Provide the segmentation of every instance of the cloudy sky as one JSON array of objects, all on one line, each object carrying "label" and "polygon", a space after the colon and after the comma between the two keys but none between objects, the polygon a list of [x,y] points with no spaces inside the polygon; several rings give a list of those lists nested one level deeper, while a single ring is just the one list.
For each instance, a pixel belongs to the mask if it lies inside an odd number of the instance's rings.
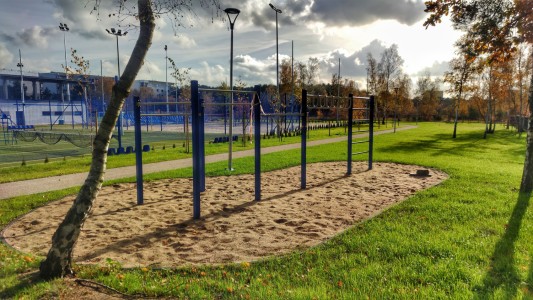
[{"label": "cloudy sky", "polygon": [[[453,31],[448,21],[427,30],[422,25],[425,18],[423,1],[417,0],[220,0],[221,8],[234,7],[241,11],[235,24],[234,37],[234,80],[239,78],[249,85],[261,83],[276,83],[276,51],[275,24],[276,13],[268,6],[271,2],[283,12],[278,15],[280,60],[291,56],[291,42],[294,41],[294,59],[306,62],[309,57],[317,57],[321,63],[320,80],[329,81],[338,68],[338,59],[341,58],[341,77],[353,79],[364,85],[366,70],[365,64],[367,53],[372,53],[378,60],[384,48],[396,43],[404,62],[403,70],[414,78],[426,70],[439,77],[447,68],[447,63],[454,55],[453,44],[461,33]],[[124,27],[132,21],[124,20],[119,24],[116,17],[109,17],[110,12],[106,6],[113,1],[106,0],[100,8],[99,18],[93,10],[94,0],[0,0],[3,5],[0,14],[0,69],[17,69],[20,48],[25,71],[32,72],[60,71],[64,62],[64,34],[58,27],[60,22],[68,24],[70,31],[66,33],[66,47],[75,49],[90,62],[92,75],[99,75],[101,62],[104,76],[114,76],[117,72],[116,38],[106,33],[105,28],[123,26],[121,30],[128,30],[128,35],[119,38],[121,68],[125,66],[138,34],[135,28]],[[191,79],[197,79],[201,84],[216,85],[229,80],[230,32],[227,16],[210,7],[208,10],[199,10],[196,16],[188,15],[181,26],[176,26],[170,15],[163,15],[157,19],[157,26],[152,46],[138,79],[165,81],[165,56],[164,45],[168,45],[168,56],[174,60],[180,68],[191,67]]]}]

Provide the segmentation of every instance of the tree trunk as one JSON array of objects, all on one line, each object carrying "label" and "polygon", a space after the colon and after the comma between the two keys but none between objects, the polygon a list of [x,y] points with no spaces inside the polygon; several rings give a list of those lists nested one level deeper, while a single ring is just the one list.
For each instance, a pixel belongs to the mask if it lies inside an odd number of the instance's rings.
[{"label": "tree trunk", "polygon": [[61,277],[73,273],[71,265],[73,250],[85,221],[89,215],[95,199],[100,191],[104,179],[107,157],[107,151],[114,127],[125,100],[134,81],[143,63],[146,54],[151,45],[152,36],[155,25],[153,13],[150,0],[138,0],[138,8],[140,27],[140,33],[130,59],[119,81],[115,84],[110,102],[94,140],[91,165],[89,173],[72,206],[52,237],[52,245],[45,260],[40,264],[40,277],[47,279]]},{"label": "tree trunk", "polygon": [[458,115],[460,106],[460,102],[462,94],[462,82],[460,88],[458,97],[457,102],[455,109],[455,110],[454,128],[452,138],[456,138],[457,129],[458,119]]},{"label": "tree trunk", "polygon": [[[533,192],[533,76],[532,74],[530,81],[528,100],[530,114],[528,123],[527,134],[527,140],[525,160],[520,191],[522,193],[529,193]],[[533,51],[530,56],[533,58]]]}]

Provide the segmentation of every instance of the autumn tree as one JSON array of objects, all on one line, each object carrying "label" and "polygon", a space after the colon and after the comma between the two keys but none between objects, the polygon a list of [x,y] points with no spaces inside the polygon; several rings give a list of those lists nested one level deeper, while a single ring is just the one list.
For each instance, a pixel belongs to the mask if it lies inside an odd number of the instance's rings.
[{"label": "autumn tree", "polygon": [[[107,151],[114,128],[125,100],[129,94],[132,85],[143,64],[144,60],[152,42],[153,33],[155,28],[155,17],[164,13],[179,24],[185,15],[192,13],[192,9],[200,4],[204,7],[213,5],[219,9],[217,0],[210,0],[197,1],[189,0],[147,0],[129,1],[117,0],[115,6],[122,21],[129,13],[136,20],[139,33],[136,43],[132,51],[131,56],[118,81],[114,86],[109,105],[102,120],[98,131],[94,139],[91,166],[86,179],[79,191],[70,209],[52,237],[52,244],[45,259],[40,266],[40,276],[46,279],[61,277],[69,274],[73,274],[72,261],[73,250],[85,221],[88,217],[104,180],[107,158]],[[87,6],[93,8],[92,12],[99,16],[101,0],[95,0]]]},{"label": "autumn tree", "polygon": [[438,96],[439,84],[438,80],[432,78],[430,73],[426,72],[424,75],[419,77],[416,84],[416,91],[415,89],[417,103],[416,103],[418,112],[424,120],[432,120],[437,113],[439,102]]},{"label": "autumn tree", "polygon": [[402,68],[404,61],[399,54],[397,45],[394,44],[385,49],[381,56],[380,61],[378,64],[378,91],[379,95],[378,100],[381,105],[383,114],[382,117],[382,124],[385,124],[389,107],[391,106],[394,89],[393,82],[399,79],[402,73]]},{"label": "autumn tree", "polygon": [[[426,12],[430,13],[423,25],[427,27],[434,26],[441,22],[443,16],[449,15],[455,27],[467,33],[471,38],[472,47],[477,55],[486,55],[489,62],[508,59],[517,49],[517,44],[526,43],[533,46],[533,13],[530,0],[502,0],[498,1],[480,0],[432,0],[426,2]],[[525,161],[520,189],[521,193],[531,193],[533,189],[533,113],[533,76],[531,76],[528,100],[530,112]],[[533,52],[529,54],[533,58]]]},{"label": "autumn tree", "polygon": [[445,72],[444,81],[448,83],[450,87],[449,92],[455,95],[454,100],[454,126],[452,138],[456,138],[459,113],[461,102],[465,89],[467,83],[472,73],[476,71],[475,64],[476,58],[469,47],[468,39],[462,39],[457,44],[460,50],[456,53],[456,57],[450,61],[449,66],[450,71]]}]

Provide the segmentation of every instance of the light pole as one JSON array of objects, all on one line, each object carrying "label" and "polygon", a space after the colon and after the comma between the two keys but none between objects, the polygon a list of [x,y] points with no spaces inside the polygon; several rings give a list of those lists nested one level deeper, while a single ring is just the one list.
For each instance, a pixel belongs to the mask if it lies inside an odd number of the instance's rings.
[{"label": "light pole", "polygon": [[[118,37],[121,36],[125,36],[128,32],[126,31],[122,32],[121,29],[115,30],[115,28],[110,28],[112,29],[106,29],[106,31],[110,34],[115,36],[116,38],[117,59],[117,65],[118,73],[117,82],[121,75],[120,72],[120,67],[119,50]],[[122,112],[119,113],[118,124],[118,145],[120,149],[122,146]]]},{"label": "light pole", "polygon": [[167,106],[166,104],[166,109],[167,113],[169,112],[169,108],[168,87],[168,68],[167,64],[168,60],[167,49],[167,45],[164,46],[165,54],[165,91]]},{"label": "light pole", "polygon": [[282,11],[274,6],[274,5],[270,3],[269,5],[276,13],[276,77],[277,91],[277,95],[278,99],[280,98],[279,81],[279,52],[278,33],[278,13],[282,13]]},{"label": "light pole", "polygon": [[230,112],[229,116],[230,120],[229,133],[229,144],[228,165],[228,171],[233,171],[232,162],[232,157],[233,135],[233,76],[233,35],[234,25],[237,18],[241,10],[234,8],[227,8],[223,11],[227,14],[230,25],[231,35],[230,58],[230,88],[231,92],[230,107]]},{"label": "light pole", "polygon": [[[23,84],[23,76],[22,69],[23,65],[21,59],[21,52],[19,48],[19,63],[17,63],[17,67],[19,67],[20,71],[21,80],[20,83],[21,94],[22,106],[22,124],[19,124],[17,115],[17,125],[25,125],[25,98]],[[17,102],[17,114],[18,112],[18,100]]]},{"label": "light pole", "polygon": [[[67,93],[67,100],[70,105],[70,89],[68,79],[67,55],[66,52],[66,33],[70,30],[66,23],[60,23],[59,27],[62,32],[63,32],[64,36],[64,55],[65,67],[64,65],[65,71],[65,77]],[[64,105],[64,98],[62,101],[62,111],[60,116],[60,120],[63,120],[63,124],[64,122],[64,114],[65,110]],[[74,127],[74,124],[71,125]]]}]

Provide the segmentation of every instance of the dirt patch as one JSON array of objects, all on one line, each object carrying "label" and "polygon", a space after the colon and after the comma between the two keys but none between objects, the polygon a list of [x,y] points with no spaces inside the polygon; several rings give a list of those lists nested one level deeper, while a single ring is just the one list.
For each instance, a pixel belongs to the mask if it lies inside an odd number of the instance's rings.
[{"label": "dirt patch", "polygon": [[[202,219],[192,221],[192,179],[169,179],[146,183],[144,187],[144,205],[136,206],[136,188],[134,184],[118,184],[103,188],[96,201],[90,217],[86,222],[74,252],[74,261],[89,263],[103,263],[107,257],[119,262],[125,267],[148,266],[173,266],[251,261],[273,255],[283,254],[294,250],[314,246],[358,223],[405,199],[417,191],[436,185],[448,177],[445,173],[432,169],[429,177],[409,176],[421,168],[417,166],[375,162],[373,171],[366,171],[366,163],[353,163],[353,175],[345,177],[346,163],[313,163],[307,166],[307,190],[300,190],[300,167],[262,173],[262,201],[254,202],[254,175],[244,175],[206,178],[206,192],[201,195]],[[71,205],[75,196],[70,196],[37,209],[21,217],[4,230],[3,236],[6,242],[19,250],[45,256],[49,248],[53,233]]]}]

